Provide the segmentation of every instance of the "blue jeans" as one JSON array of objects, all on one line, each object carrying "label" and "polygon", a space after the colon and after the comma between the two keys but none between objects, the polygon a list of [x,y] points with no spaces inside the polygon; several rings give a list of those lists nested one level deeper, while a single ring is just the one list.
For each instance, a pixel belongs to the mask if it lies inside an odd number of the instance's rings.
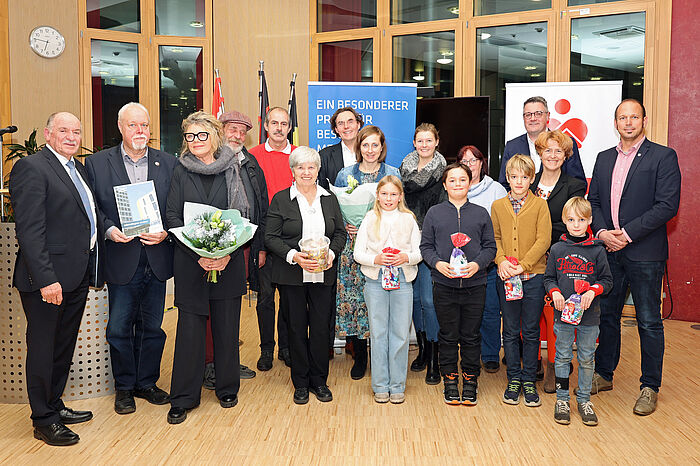
[{"label": "blue jeans", "polygon": [[399,275],[400,288],[396,290],[383,290],[381,283],[381,271],[378,280],[366,279],[364,290],[365,301],[367,306],[369,318],[371,345],[371,383],[374,393],[404,393],[407,373],[410,326],[411,326],[411,304],[413,297],[412,284],[406,281],[402,268]]},{"label": "blue jeans", "polygon": [[[523,298],[512,301],[506,301],[503,281],[499,280],[498,289],[503,316],[503,343],[507,366],[507,377],[509,381],[515,379],[525,382],[535,382],[538,363],[538,355],[540,344],[540,320],[544,303],[544,291],[542,274],[538,274],[533,278],[523,281]],[[522,364],[519,344],[521,330],[523,343]]]},{"label": "blue jeans", "polygon": [[485,303],[480,331],[481,335],[481,360],[484,362],[499,361],[499,355],[501,347],[501,313],[500,302],[498,294],[498,286],[502,285],[498,277],[497,271],[497,267],[493,266],[488,273],[487,278],[486,296]]},{"label": "blue jeans", "polygon": [[640,388],[648,387],[657,392],[661,384],[664,347],[664,330],[660,312],[662,282],[665,266],[664,261],[630,261],[620,252],[606,254],[613,278],[613,287],[609,294],[602,296],[600,301],[601,313],[599,345],[595,357],[596,372],[605,379],[611,381],[620,358],[621,334],[620,322],[628,285],[630,288],[635,307],[641,351],[641,369]]},{"label": "blue jeans", "polygon": [[[578,368],[578,383],[577,402],[582,403],[590,401],[590,395],[594,370],[596,342],[599,332],[599,327],[595,325],[573,325],[559,321],[555,321],[553,326],[556,337],[555,374],[556,378],[569,379],[569,366],[573,356],[573,344],[576,333]],[[568,401],[570,400],[569,390],[560,388],[557,384],[556,394],[558,399]]]},{"label": "blue jeans", "polygon": [[110,354],[116,390],[128,390],[148,388],[154,386],[160,377],[160,365],[167,334],[161,329],[164,311],[166,284],[155,276],[149,266],[144,253],[131,281],[124,285],[108,284],[109,310],[109,319],[106,331],[107,340],[110,346]]},{"label": "blue jeans", "polygon": [[417,276],[413,284],[413,315],[412,319],[416,332],[422,331],[426,333],[427,341],[438,342],[438,336],[439,326],[433,301],[432,285],[433,286],[430,268],[424,262],[420,262],[418,266],[418,271]]}]

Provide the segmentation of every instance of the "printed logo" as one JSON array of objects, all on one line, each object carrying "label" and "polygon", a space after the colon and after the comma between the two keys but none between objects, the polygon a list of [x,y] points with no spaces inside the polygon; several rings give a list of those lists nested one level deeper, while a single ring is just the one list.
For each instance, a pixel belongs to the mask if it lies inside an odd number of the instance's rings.
[{"label": "printed logo", "polygon": [[579,274],[588,275],[593,273],[594,264],[583,257],[576,254],[568,255],[562,258],[557,258],[557,268],[561,273],[569,275],[572,274]]},{"label": "printed logo", "polygon": [[[557,129],[570,136],[575,140],[578,148],[582,147],[583,142],[586,138],[588,134],[588,128],[584,121],[578,118],[572,118],[561,123],[560,121],[555,118],[550,118],[548,124],[548,129],[551,130],[558,130]],[[567,114],[571,108],[571,103],[566,99],[560,99],[555,104],[554,108],[557,113],[561,115]]]}]

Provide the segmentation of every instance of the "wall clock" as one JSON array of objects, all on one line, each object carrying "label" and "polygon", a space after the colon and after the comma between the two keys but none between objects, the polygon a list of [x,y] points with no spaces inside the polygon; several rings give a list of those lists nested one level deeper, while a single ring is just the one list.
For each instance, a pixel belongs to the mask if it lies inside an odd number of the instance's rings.
[{"label": "wall clock", "polygon": [[31,49],[40,56],[46,58],[55,58],[62,54],[65,48],[65,39],[61,33],[53,27],[47,26],[39,26],[30,33],[29,41]]}]

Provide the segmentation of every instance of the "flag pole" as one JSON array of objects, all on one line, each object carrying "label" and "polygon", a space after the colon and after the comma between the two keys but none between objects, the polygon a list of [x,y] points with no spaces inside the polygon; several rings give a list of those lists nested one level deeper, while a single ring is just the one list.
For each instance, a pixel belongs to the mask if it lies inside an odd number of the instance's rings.
[{"label": "flag pole", "polygon": [[293,76],[291,81],[290,82],[290,93],[288,103],[288,113],[291,113],[292,100],[294,95],[295,81],[296,81],[297,73],[293,73]]},{"label": "flag pole", "polygon": [[259,64],[259,69],[258,73],[259,77],[259,91],[258,95],[259,99],[259,109],[262,109],[263,87],[262,74],[264,70],[264,61],[260,59]]},{"label": "flag pole", "polygon": [[225,112],[225,109],[223,99],[223,94],[221,86],[221,81],[217,79],[221,78],[220,77],[218,68],[214,68],[215,74],[215,82],[217,83],[219,90],[219,94],[222,98],[221,108],[222,112]]}]

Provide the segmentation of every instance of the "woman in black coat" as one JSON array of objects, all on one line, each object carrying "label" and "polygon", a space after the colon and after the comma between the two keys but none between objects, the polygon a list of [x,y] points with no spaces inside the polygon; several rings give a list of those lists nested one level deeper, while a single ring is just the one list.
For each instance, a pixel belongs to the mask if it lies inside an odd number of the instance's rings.
[{"label": "woman in black coat", "polygon": [[[320,163],[320,156],[315,150],[303,146],[295,149],[290,155],[289,162],[294,178],[293,186],[275,194],[268,210],[265,237],[265,244],[268,250],[267,260],[271,262],[272,282],[279,285],[280,299],[287,303],[292,382],[295,388],[293,399],[296,404],[306,404],[311,390],[319,401],[327,402],[332,400],[332,394],[327,385],[331,310],[331,299],[333,287],[337,275],[335,258],[340,255],[346,240],[345,224],[336,197],[316,184]],[[320,238],[324,236],[330,239],[330,248],[327,267],[324,272],[312,273],[318,266],[318,262],[299,250],[299,241],[303,238]]]},{"label": "woman in black coat", "polygon": [[[241,298],[246,292],[245,266],[242,247],[219,259],[202,258],[180,242],[174,252],[175,305],[178,309],[178,321],[171,384],[171,407],[167,419],[170,424],[178,424],[185,420],[188,411],[198,406],[205,367],[205,342],[207,319],[210,317],[215,351],[216,394],[223,408],[235,407],[240,383],[238,341]],[[182,124],[184,139],[182,154],[172,176],[166,211],[167,224],[171,227],[184,226],[183,210],[185,202],[201,203],[223,209],[236,208],[247,218],[250,205],[240,178],[238,161],[232,150],[223,144],[222,124],[211,115],[204,112],[196,112],[187,117]],[[207,282],[208,271],[219,271],[218,283]]]}]

